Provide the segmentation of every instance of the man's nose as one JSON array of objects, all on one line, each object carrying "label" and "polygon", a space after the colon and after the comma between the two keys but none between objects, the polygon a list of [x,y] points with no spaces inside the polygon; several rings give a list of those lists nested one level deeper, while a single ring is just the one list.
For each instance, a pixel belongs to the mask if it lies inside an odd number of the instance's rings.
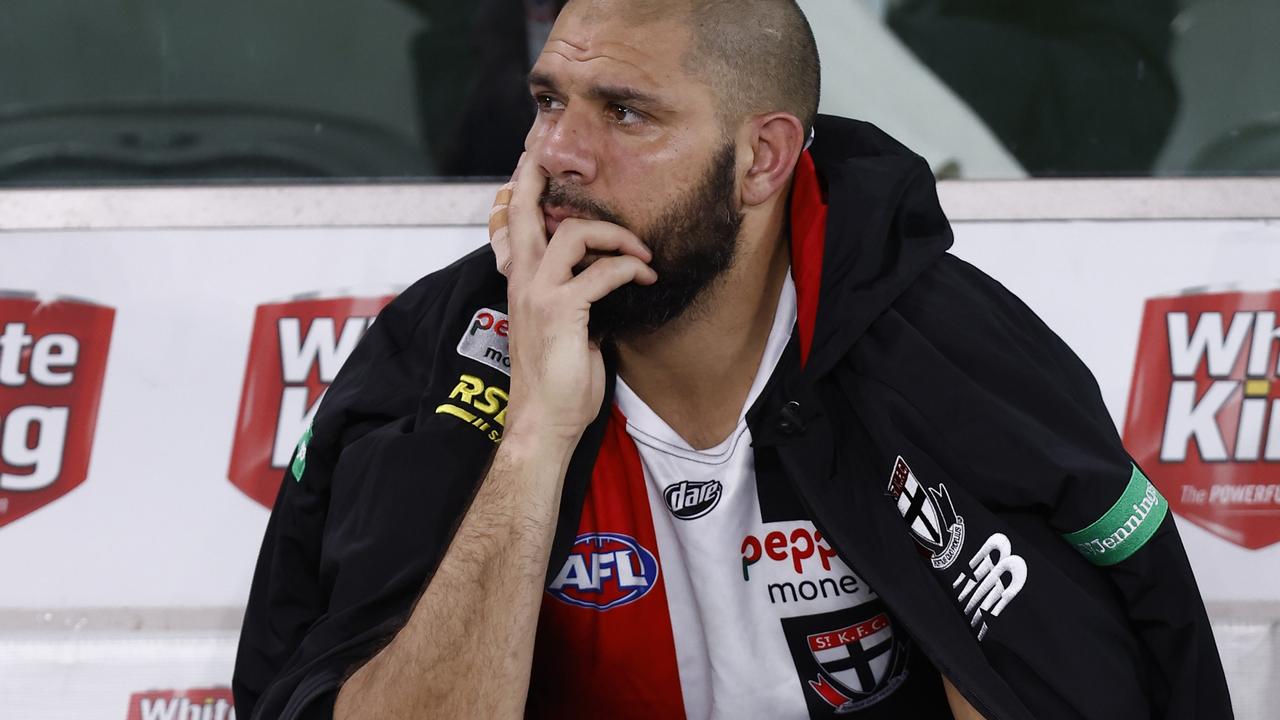
[{"label": "man's nose", "polygon": [[552,180],[581,184],[589,184],[594,181],[597,169],[594,132],[590,119],[585,112],[571,108],[561,113],[554,123],[549,124],[539,150],[538,162]]}]

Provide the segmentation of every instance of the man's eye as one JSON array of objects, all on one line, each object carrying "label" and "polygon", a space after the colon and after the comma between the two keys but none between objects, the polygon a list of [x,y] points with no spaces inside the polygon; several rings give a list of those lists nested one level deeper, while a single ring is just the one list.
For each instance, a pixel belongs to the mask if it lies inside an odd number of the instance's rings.
[{"label": "man's eye", "polygon": [[643,115],[623,105],[617,104],[611,104],[606,107],[607,113],[611,120],[619,125],[627,126],[636,125],[644,121]]},{"label": "man's eye", "polygon": [[541,112],[559,110],[563,109],[563,103],[549,95],[541,94],[534,96],[534,102],[537,110]]}]

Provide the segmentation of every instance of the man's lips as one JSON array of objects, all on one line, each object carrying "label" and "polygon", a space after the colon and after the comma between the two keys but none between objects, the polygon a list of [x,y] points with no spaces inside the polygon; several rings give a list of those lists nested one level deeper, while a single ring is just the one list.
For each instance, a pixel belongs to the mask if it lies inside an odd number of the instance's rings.
[{"label": "man's lips", "polygon": [[580,218],[585,216],[581,214],[569,209],[557,206],[544,206],[543,210],[547,236],[552,236],[563,221],[570,218]]}]

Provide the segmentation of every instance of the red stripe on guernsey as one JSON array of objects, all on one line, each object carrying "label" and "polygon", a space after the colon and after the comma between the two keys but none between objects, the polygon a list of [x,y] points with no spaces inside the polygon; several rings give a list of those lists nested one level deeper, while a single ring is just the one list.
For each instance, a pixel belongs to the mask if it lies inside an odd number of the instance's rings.
[{"label": "red stripe on guernsey", "polygon": [[685,718],[673,636],[644,475],[638,450],[626,432],[626,419],[614,407],[583,506],[577,543],[561,574],[544,595],[539,619],[526,718],[606,717],[624,719]]},{"label": "red stripe on guernsey", "polygon": [[807,361],[814,333],[817,315],[825,241],[825,233],[828,207],[822,196],[815,165],[809,151],[804,151],[799,159],[795,173],[791,204],[792,274],[797,296],[797,320],[802,364]]}]

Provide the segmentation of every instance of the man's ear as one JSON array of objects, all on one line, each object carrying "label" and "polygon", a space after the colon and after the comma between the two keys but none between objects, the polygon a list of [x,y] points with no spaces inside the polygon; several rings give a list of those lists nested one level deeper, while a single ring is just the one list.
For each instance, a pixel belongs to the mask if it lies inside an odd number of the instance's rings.
[{"label": "man's ear", "polygon": [[797,117],[788,113],[777,112],[759,116],[748,123],[750,155],[750,164],[742,181],[741,192],[744,205],[753,206],[762,204],[787,188],[804,145],[805,138],[803,126]]}]

